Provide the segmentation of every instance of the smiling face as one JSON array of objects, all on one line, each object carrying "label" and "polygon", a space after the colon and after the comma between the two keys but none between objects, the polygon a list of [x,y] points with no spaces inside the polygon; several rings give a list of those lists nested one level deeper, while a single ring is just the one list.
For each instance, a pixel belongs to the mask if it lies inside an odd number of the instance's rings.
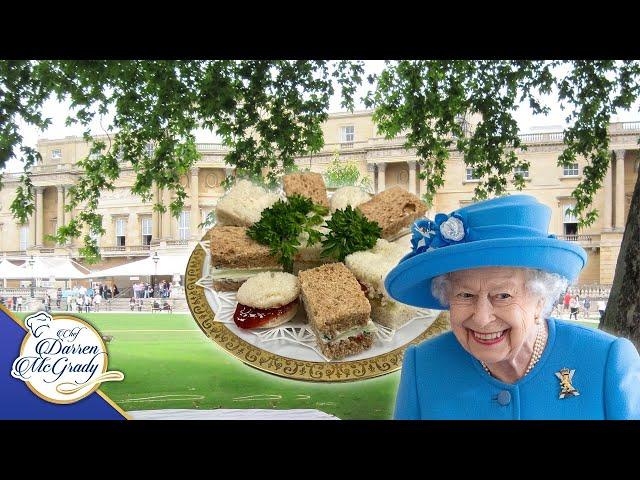
[{"label": "smiling face", "polygon": [[451,288],[449,293],[450,315],[452,330],[463,348],[476,358],[488,364],[492,364],[505,361],[512,363],[525,344],[532,348],[537,331],[535,317],[541,314],[544,303],[541,297],[530,294],[525,288],[525,274],[522,269],[501,267],[488,267],[451,273]]}]

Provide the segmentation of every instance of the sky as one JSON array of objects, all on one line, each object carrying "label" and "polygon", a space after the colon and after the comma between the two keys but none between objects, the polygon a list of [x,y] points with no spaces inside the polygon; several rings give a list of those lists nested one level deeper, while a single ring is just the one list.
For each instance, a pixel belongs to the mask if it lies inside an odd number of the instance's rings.
[{"label": "sky", "polygon": [[[82,136],[83,128],[79,126],[65,126],[65,120],[69,112],[69,103],[59,103],[56,99],[51,99],[44,104],[43,115],[51,118],[52,122],[48,129],[43,132],[34,127],[21,123],[20,126],[24,141],[24,144],[36,148],[38,139],[59,139],[68,136]],[[546,131],[560,131],[564,128],[566,115],[555,102],[547,102],[551,108],[551,112],[546,116],[538,115],[534,116],[528,106],[524,104],[513,114],[518,123],[521,133],[530,133]],[[640,101],[629,111],[621,111],[612,116],[612,122],[640,121]],[[367,75],[374,73],[380,73],[384,67],[384,60],[370,60],[365,62],[365,80]],[[194,132],[197,142],[205,142],[220,143],[219,138],[212,132],[204,130]],[[91,124],[92,133],[97,135],[106,133],[104,129],[108,123],[108,118],[99,119],[97,116]],[[333,113],[342,111],[340,104],[340,92],[336,88],[336,94],[331,98],[329,111]],[[22,170],[22,164],[17,160],[13,159],[8,162],[6,172],[16,172]],[[369,86],[366,80],[355,96],[359,98],[365,94]],[[356,110],[364,109],[363,103],[359,100],[356,104]]]}]

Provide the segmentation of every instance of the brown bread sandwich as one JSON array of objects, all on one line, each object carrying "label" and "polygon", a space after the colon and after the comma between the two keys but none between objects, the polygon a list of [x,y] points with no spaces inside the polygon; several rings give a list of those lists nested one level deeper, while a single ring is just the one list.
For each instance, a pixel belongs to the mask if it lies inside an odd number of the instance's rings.
[{"label": "brown bread sandwich", "polygon": [[283,268],[274,257],[270,255],[269,247],[260,244],[247,236],[245,227],[227,226],[215,226],[209,232],[211,259],[212,268],[210,274],[213,278],[213,288],[218,291],[236,291],[246,280],[259,273],[270,271],[279,271]]},{"label": "brown bread sandwich", "polygon": [[355,277],[343,263],[338,262],[299,272],[301,296],[310,326],[316,335],[318,347],[326,357],[336,360],[365,351],[373,345],[376,328],[370,318],[371,307]]},{"label": "brown bread sandwich", "polygon": [[427,206],[418,196],[407,191],[399,186],[395,186],[377,194],[370,200],[355,207],[370,220],[377,222],[382,229],[382,238],[389,241],[393,241],[408,232],[412,223],[419,218],[424,216],[427,211]]},{"label": "brown bread sandwich", "polygon": [[288,174],[283,177],[283,188],[285,193],[288,197],[295,194],[301,195],[310,198],[316,204],[329,208],[329,202],[324,179],[320,173],[306,172]]}]

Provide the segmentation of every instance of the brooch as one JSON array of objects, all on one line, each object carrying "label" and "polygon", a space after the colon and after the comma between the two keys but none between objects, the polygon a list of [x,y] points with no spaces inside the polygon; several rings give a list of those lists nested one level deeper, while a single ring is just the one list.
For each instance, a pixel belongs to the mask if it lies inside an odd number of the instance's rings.
[{"label": "brooch", "polygon": [[575,370],[571,370],[567,368],[562,368],[560,371],[555,373],[556,377],[560,380],[561,391],[559,397],[561,400],[567,396],[579,396],[580,394],[578,390],[574,387],[573,387],[571,383]]},{"label": "brooch", "polygon": [[416,254],[432,250],[461,242],[465,240],[466,229],[462,217],[456,213],[449,215],[438,213],[435,218],[435,221],[424,219],[416,221],[412,226],[412,237],[411,241],[414,253]]}]

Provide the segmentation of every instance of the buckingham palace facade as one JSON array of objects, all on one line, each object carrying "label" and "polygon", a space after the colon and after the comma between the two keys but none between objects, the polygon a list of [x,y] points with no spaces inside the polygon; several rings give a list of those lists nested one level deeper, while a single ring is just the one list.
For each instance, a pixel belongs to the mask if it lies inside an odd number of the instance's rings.
[{"label": "buckingham palace facade", "polygon": [[[597,192],[593,206],[601,213],[596,222],[588,228],[578,229],[577,220],[565,212],[572,204],[571,193],[580,180],[586,161],[581,159],[571,167],[557,167],[557,159],[564,147],[562,133],[540,133],[521,135],[528,151],[518,154],[530,161],[530,170],[522,172],[527,187],[521,192],[532,195],[553,209],[549,232],[583,246],[589,254],[588,262],[577,283],[608,285],[612,282],[631,199],[638,173],[640,122],[611,123],[609,129],[612,160],[603,187]],[[107,268],[147,256],[156,251],[160,254],[189,252],[204,233],[199,226],[224,192],[220,182],[234,171],[224,163],[226,148],[216,143],[199,143],[197,147],[202,157],[189,173],[180,179],[189,197],[179,218],[153,211],[151,202],[144,203],[129,190],[135,178],[132,168],[124,165],[114,191],[106,191],[101,196],[98,211],[103,217],[104,235],[98,239],[103,260],[91,269]],[[13,218],[9,208],[17,187],[19,174],[5,174],[4,185],[0,193],[0,256],[17,259],[29,256],[66,256],[82,263],[79,253],[82,239],[75,239],[67,245],[58,245],[47,238],[56,228],[73,218],[75,211],[67,212],[64,208],[67,190],[83,173],[75,164],[89,153],[89,146],[80,136],[53,140],[41,139],[37,146],[43,162],[33,168],[32,182],[35,188],[35,211],[27,224],[21,225]],[[367,175],[376,192],[397,184],[418,195],[425,189],[415,153],[402,147],[406,139],[402,136],[389,140],[377,135],[370,110],[360,112],[331,114],[323,126],[325,145],[322,151],[311,156],[298,158],[296,164],[322,174],[337,155],[341,160],[355,162],[363,175]],[[460,153],[452,149],[446,167],[445,182],[436,195],[429,217],[438,212],[450,212],[470,202],[477,182],[471,169],[466,168]],[[166,205],[170,202],[173,192],[154,189],[154,198]],[[518,192],[512,187],[510,193]]]}]

